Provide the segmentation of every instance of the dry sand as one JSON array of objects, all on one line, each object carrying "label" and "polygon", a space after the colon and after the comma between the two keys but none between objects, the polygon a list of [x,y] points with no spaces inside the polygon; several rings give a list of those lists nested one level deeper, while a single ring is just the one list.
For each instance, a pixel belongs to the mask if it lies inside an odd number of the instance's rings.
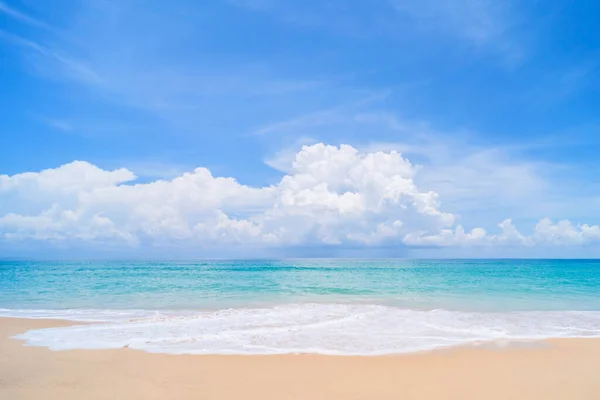
[{"label": "dry sand", "polygon": [[547,340],[546,345],[527,348],[494,349],[469,347],[406,355],[375,357],[340,357],[309,355],[258,356],[207,356],[150,354],[127,349],[113,350],[51,352],[44,348],[25,347],[22,342],[8,338],[29,329],[69,325],[63,321],[11,319],[0,319],[0,399],[62,399],[330,399],[500,399],[504,400],[537,399],[600,400],[600,339]]}]

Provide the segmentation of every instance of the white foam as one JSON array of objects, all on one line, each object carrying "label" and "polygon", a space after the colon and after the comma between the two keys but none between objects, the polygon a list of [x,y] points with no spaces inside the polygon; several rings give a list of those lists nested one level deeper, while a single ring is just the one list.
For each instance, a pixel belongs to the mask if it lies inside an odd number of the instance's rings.
[{"label": "white foam", "polygon": [[[441,310],[421,311],[378,305],[350,304],[290,304],[266,308],[246,308],[197,312],[117,311],[105,310],[93,316],[93,310],[63,311],[68,319],[103,320],[108,322],[97,324],[35,330],[16,336],[33,346],[44,346],[54,350],[83,349],[132,348],[151,352],[181,354],[263,354],[312,353],[342,355],[378,355],[410,352],[483,341],[496,341],[533,340],[551,337],[600,337],[600,311],[571,311],[480,313]],[[29,312],[30,316],[60,318],[61,313],[45,311]],[[0,310],[0,315],[8,316],[6,312]],[[11,316],[18,316],[19,312],[13,311]]]}]

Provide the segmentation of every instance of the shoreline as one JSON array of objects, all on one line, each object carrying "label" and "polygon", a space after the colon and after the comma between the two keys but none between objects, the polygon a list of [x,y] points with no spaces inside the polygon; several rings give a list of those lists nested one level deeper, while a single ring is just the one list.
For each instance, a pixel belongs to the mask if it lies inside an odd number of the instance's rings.
[{"label": "shoreline", "polygon": [[[6,339],[18,342],[24,347],[43,349],[53,352],[94,351],[114,351],[125,350],[154,355],[181,356],[206,357],[289,357],[305,356],[345,358],[364,358],[401,357],[434,353],[445,353],[465,350],[500,351],[523,350],[530,350],[542,348],[550,348],[560,342],[578,340],[596,340],[600,343],[600,337],[545,338],[537,339],[509,339],[476,341],[453,345],[443,345],[430,349],[425,349],[394,353],[370,354],[331,354],[303,352],[275,353],[206,353],[181,353],[155,352],[124,346],[120,348],[96,349],[64,349],[56,350],[44,345],[30,345],[27,340],[16,337],[30,330],[76,326],[81,325],[102,324],[106,321],[84,321],[50,318],[28,318],[0,316],[0,326],[6,325],[27,326],[26,331],[18,332],[5,338],[0,336],[0,340]],[[0,335],[4,332],[0,330]]]},{"label": "shoreline", "polygon": [[511,346],[500,348],[485,346],[463,346],[413,353],[378,356],[334,356],[311,354],[258,355],[188,355],[158,354],[129,349],[52,351],[46,348],[25,346],[23,341],[9,338],[27,330],[74,325],[78,322],[57,320],[0,318],[0,398],[15,399],[118,399],[135,398],[160,399],[164,398],[183,399],[332,399],[482,399],[600,399],[600,386],[596,371],[600,370],[600,339],[551,339],[539,342],[544,346]]},{"label": "shoreline", "polygon": [[399,355],[446,348],[465,347],[531,347],[548,338],[579,338],[600,337],[600,311],[554,311],[472,312],[438,309],[425,311],[367,304],[331,304],[323,305],[307,304],[288,304],[267,308],[249,308],[202,311],[183,310],[164,313],[154,310],[64,310],[60,312],[42,310],[5,312],[2,317],[64,319],[74,324],[87,321],[87,326],[55,330],[35,330],[19,337],[33,346],[47,347],[54,350],[82,350],[131,348],[158,354],[184,354],[207,355],[223,354],[256,355],[317,354],[334,356],[376,356]]}]

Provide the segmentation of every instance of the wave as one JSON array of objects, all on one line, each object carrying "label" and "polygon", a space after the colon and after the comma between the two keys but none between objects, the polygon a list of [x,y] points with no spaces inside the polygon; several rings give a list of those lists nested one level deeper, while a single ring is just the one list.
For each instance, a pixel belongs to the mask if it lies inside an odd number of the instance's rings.
[{"label": "wave", "polygon": [[427,311],[406,309],[381,305],[351,304],[288,304],[265,308],[239,308],[214,311],[94,310],[0,310],[0,316],[31,318],[52,318],[100,322],[93,324],[32,330],[15,337],[32,346],[44,346],[53,350],[130,348],[159,353],[184,354],[271,354],[310,353],[334,355],[378,355],[404,353],[479,342],[500,342],[569,337],[600,337],[600,311],[461,312],[440,309]]}]

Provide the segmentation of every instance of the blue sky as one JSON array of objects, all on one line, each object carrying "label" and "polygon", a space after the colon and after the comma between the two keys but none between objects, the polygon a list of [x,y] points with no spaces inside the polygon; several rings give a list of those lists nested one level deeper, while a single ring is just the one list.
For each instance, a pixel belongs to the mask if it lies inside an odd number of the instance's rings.
[{"label": "blue sky", "polygon": [[[75,247],[97,252],[110,246],[129,255],[149,248],[202,256],[229,255],[232,242],[250,255],[304,255],[499,256],[600,256],[594,226],[600,223],[599,143],[600,139],[600,32],[596,27],[600,9],[599,2],[451,0],[296,1],[274,0],[157,1],[59,0],[51,2],[0,0],[0,174],[5,176],[0,195],[0,242],[9,254],[38,249],[41,253],[70,252]],[[157,193],[143,222],[122,217],[138,209],[139,202],[119,210],[100,203],[83,203],[83,197],[104,188],[80,183],[93,175],[125,168],[132,177],[107,178],[114,187],[169,181],[203,166],[215,177],[234,177],[237,185],[227,197],[202,187],[189,204],[213,204],[205,198],[218,198],[207,212],[178,204],[179,199],[160,200]],[[415,185],[397,187],[391,171],[379,190],[362,183],[363,177],[337,185],[346,178],[314,174],[313,164],[295,170],[293,160],[299,153],[320,164],[341,158],[343,143],[357,151],[340,175],[371,165],[369,155],[399,152],[412,168],[400,174]],[[86,162],[65,174],[78,177],[76,193],[54,185],[51,196],[40,175],[23,184],[22,173],[57,169],[76,160]],[[189,233],[201,224],[211,235],[222,213],[228,224],[226,240]],[[315,220],[296,236],[286,236],[300,214]],[[504,237],[498,224],[509,218],[522,239]],[[435,214],[418,207],[428,192],[436,192]],[[456,226],[468,232],[477,227],[486,230],[485,237],[457,238]],[[64,224],[65,212],[72,212],[78,225],[91,227],[84,233]],[[261,192],[249,204],[229,201],[246,191]],[[286,180],[305,182],[304,174],[312,179],[310,196]],[[374,172],[386,171],[401,162],[381,158]],[[89,225],[101,218],[113,232],[100,234]],[[398,194],[393,205],[381,205],[393,186]],[[376,207],[365,206],[366,197],[380,192]],[[407,198],[414,214],[397,214]],[[553,221],[550,226],[535,228],[544,217]],[[281,206],[293,196],[293,212]],[[324,181],[329,191],[324,198],[319,188]],[[157,211],[161,200],[173,209]],[[343,193],[355,194],[360,199],[353,203]],[[338,152],[318,147],[320,143],[335,147]]]}]

